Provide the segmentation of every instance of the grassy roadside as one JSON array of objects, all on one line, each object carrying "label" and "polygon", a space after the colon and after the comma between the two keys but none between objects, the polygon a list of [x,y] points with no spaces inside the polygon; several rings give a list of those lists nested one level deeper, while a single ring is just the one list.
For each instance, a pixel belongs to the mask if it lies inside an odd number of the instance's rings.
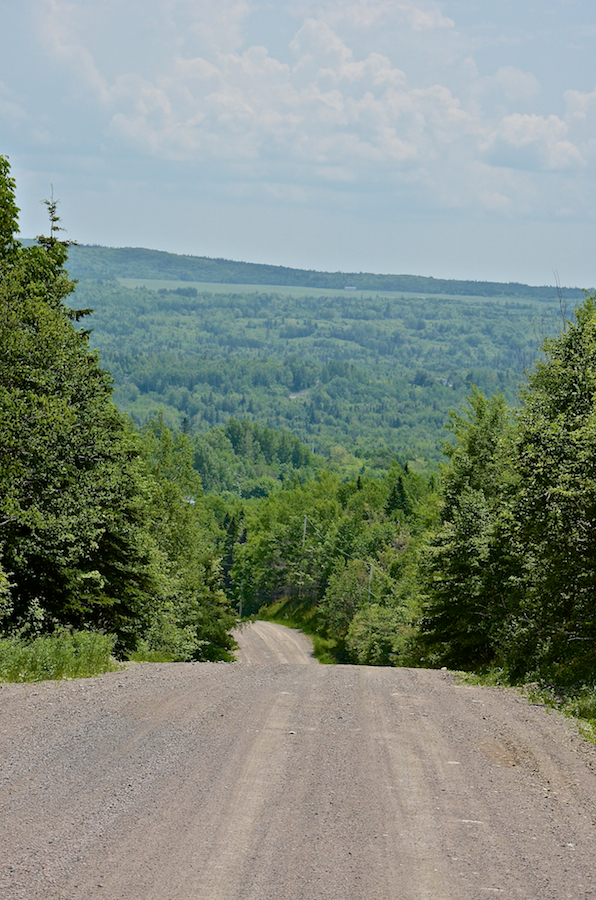
[{"label": "grassy roadside", "polygon": [[41,636],[31,640],[16,637],[0,639],[0,682],[36,682],[44,680],[54,680],[91,677],[105,672],[117,670],[118,666],[111,656],[115,639],[111,636],[95,632],[60,630],[51,635]]},{"label": "grassy roadside", "polygon": [[588,740],[596,745],[596,687],[583,685],[571,688],[549,687],[533,684],[522,686],[522,691],[532,703],[541,703],[550,708],[556,709],[576,720],[581,734]]},{"label": "grassy roadside", "polygon": [[341,650],[336,641],[324,638],[319,632],[321,626],[318,620],[318,612],[317,607],[287,599],[278,601],[266,607],[260,608],[257,618],[283,625],[300,630],[310,637],[313,641],[313,655],[321,664],[335,664],[341,662]]},{"label": "grassy roadside", "polygon": [[504,671],[498,668],[494,668],[482,673],[454,672],[464,683],[488,686],[501,686],[516,689],[531,702],[556,710],[575,720],[583,737],[596,745],[596,686],[583,684],[561,686],[537,682],[519,683],[511,682]]}]

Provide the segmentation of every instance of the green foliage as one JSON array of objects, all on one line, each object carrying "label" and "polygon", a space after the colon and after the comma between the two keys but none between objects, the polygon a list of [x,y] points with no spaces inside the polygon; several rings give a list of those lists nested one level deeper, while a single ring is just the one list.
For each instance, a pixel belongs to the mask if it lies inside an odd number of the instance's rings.
[{"label": "green foliage", "polygon": [[88,348],[85,333],[76,331],[63,301],[74,288],[62,268],[66,249],[49,238],[46,242],[22,251],[0,274],[0,518],[4,564],[10,575],[14,622],[27,621],[32,604],[39,601],[49,622],[118,630],[123,619],[139,616],[139,596],[147,580],[146,551],[139,528],[140,516],[133,436],[110,400],[110,380]]},{"label": "green foliage", "polygon": [[229,631],[236,622],[222,589],[222,578],[219,559],[215,552],[216,529],[210,513],[204,505],[201,481],[193,467],[192,449],[188,437],[183,434],[173,435],[161,419],[148,423],[144,431],[142,453],[148,465],[146,505],[148,535],[153,545],[153,565],[154,587],[147,625],[139,635],[141,641],[135,648],[137,658],[158,658],[173,661],[193,659],[204,660],[229,659],[234,643]]},{"label": "green foliage", "polygon": [[477,392],[471,397],[469,415],[455,419],[456,443],[443,479],[443,505],[440,530],[429,540],[420,574],[427,595],[423,634],[436,659],[465,668],[497,664],[513,679],[534,678],[558,684],[594,683],[596,676],[596,556],[593,538],[596,528],[596,299],[590,295],[560,334],[544,343],[544,359],[536,365],[522,394],[519,413],[509,416],[500,397],[487,401]]},{"label": "green foliage", "polygon": [[0,624],[13,613],[13,604],[11,599],[10,584],[8,577],[1,565],[0,568]]},{"label": "green foliage", "polygon": [[452,414],[450,426],[456,441],[454,446],[446,445],[445,449],[450,461],[443,474],[440,528],[429,539],[420,559],[420,579],[427,598],[422,630],[429,644],[438,652],[440,660],[452,666],[465,667],[484,664],[494,658],[507,609],[508,543],[503,534],[508,524],[508,502],[511,478],[506,474],[511,452],[511,428],[510,415],[502,397],[498,395],[488,400],[476,389],[470,396],[468,408],[462,415]]},{"label": "green foliage", "polygon": [[319,604],[319,609],[328,634],[337,641],[344,642],[353,619],[369,598],[368,588],[370,579],[369,571],[370,567],[363,560],[339,558],[330,574],[325,593]]},{"label": "green foliage", "polygon": [[523,550],[523,578],[524,592],[511,642],[516,668],[525,670],[533,665],[550,672],[557,681],[595,675],[596,669],[596,552],[594,542],[596,517],[596,297],[588,296],[576,315],[559,336],[545,343],[545,360],[538,364],[522,397],[517,440],[514,447],[519,484],[514,507],[517,538]]},{"label": "green foliage", "polygon": [[16,238],[18,231],[18,216],[19,210],[15,202],[16,184],[10,173],[10,166],[7,157],[0,155],[0,264],[4,267],[11,265],[17,258],[20,245]]},{"label": "green foliage", "polygon": [[204,435],[193,437],[194,464],[206,491],[219,493],[228,492],[246,498],[266,496],[287,480],[293,481],[296,476],[301,481],[311,478],[324,466],[320,457],[315,457],[307,447],[287,431],[280,432],[262,426],[247,419],[239,420],[231,418],[225,428],[214,428]]},{"label": "green foliage", "polygon": [[225,659],[232,642],[228,632],[234,620],[221,589],[221,576],[210,522],[200,503],[201,488],[187,437],[172,435],[161,420],[150,424],[142,441],[111,400],[111,376],[100,368],[97,355],[89,349],[88,333],[74,326],[85,310],[72,311],[64,302],[75,288],[65,269],[69,243],[58,241],[59,219],[53,199],[47,203],[50,217],[50,237],[40,237],[36,245],[23,248],[13,239],[17,213],[7,161],[0,157],[0,545],[0,621],[4,633],[33,636],[67,627],[98,630],[116,635],[118,655],[130,654],[140,642],[179,658]]},{"label": "green foliage", "polygon": [[202,481],[194,466],[193,448],[187,434],[181,433],[173,433],[165,424],[163,416],[159,415],[155,420],[150,420],[142,430],[143,440],[143,455],[153,475],[176,486],[181,496],[194,503],[203,493]]},{"label": "green foliage", "polygon": [[114,637],[94,632],[86,631],[80,632],[61,629],[52,634],[38,637],[29,641],[18,637],[0,639],[0,680],[11,682],[34,682],[42,680],[91,677],[117,668],[112,656]]},{"label": "green foliage", "polygon": [[394,294],[327,292],[300,296],[300,288],[288,293],[195,290],[165,294],[143,287],[133,290],[120,283],[80,282],[73,302],[93,308],[91,340],[114,375],[116,403],[140,425],[162,410],[168,426],[201,435],[213,428],[225,428],[230,419],[247,420],[271,429],[288,431],[325,458],[338,446],[364,457],[386,447],[398,458],[440,461],[443,426],[450,409],[462,403],[472,382],[489,394],[500,392],[513,404],[526,366],[534,359],[540,334],[555,332],[558,311],[555,291],[544,291],[534,296],[446,297]]},{"label": "green foliage", "polygon": [[[255,612],[260,606],[297,591],[300,598],[317,596],[321,585],[325,580],[329,563],[323,551],[324,541],[318,536],[330,528],[340,510],[336,495],[340,479],[325,471],[317,480],[300,485],[289,486],[269,496],[259,503],[246,506],[242,542],[237,544],[231,573],[234,593],[238,600],[242,599],[245,612]],[[312,523],[308,543],[304,538],[304,516]]]},{"label": "green foliage", "polygon": [[[318,635],[321,653],[341,661],[395,664],[414,659],[409,651],[415,618],[419,608],[418,590],[413,578],[417,548],[422,536],[416,534],[418,510],[422,510],[422,522],[430,521],[432,485],[418,473],[407,471],[395,463],[383,477],[358,476],[343,483],[329,472],[321,472],[316,480],[288,486],[264,499],[244,504],[241,522],[234,521],[235,539],[228,551],[231,558],[228,589],[245,610],[289,624],[300,623],[308,633]],[[397,484],[402,486],[405,510],[388,504]]]},{"label": "green foliage", "polygon": [[346,645],[355,662],[365,665],[394,665],[403,661],[409,635],[404,628],[404,618],[399,609],[374,604],[370,604],[359,609],[352,619],[346,637]]}]

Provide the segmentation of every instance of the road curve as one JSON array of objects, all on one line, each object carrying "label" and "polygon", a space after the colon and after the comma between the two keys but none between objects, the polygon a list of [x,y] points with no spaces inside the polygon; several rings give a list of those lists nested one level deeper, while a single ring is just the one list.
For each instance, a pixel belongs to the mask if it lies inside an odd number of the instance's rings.
[{"label": "road curve", "polygon": [[303,633],[275,623],[263,621],[244,624],[233,632],[239,648],[235,654],[236,660],[243,663],[254,664],[286,663],[291,664],[311,664],[316,662],[313,656],[312,641]]},{"label": "road curve", "polygon": [[596,897],[596,749],[579,737],[569,721],[504,690],[459,684],[445,671],[272,663],[271,664],[143,664],[91,680],[0,687],[0,896],[5,900],[369,900],[479,900],[493,896],[516,900],[577,900]]}]

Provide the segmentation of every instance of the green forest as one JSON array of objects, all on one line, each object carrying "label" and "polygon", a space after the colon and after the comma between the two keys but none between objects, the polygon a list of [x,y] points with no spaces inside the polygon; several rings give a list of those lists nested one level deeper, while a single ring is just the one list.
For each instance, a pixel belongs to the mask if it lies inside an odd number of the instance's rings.
[{"label": "green forest", "polygon": [[161,412],[168,426],[195,435],[226,425],[230,419],[247,419],[270,429],[287,430],[327,459],[337,446],[360,457],[386,452],[426,464],[439,462],[449,410],[462,404],[473,383],[489,395],[500,391],[512,405],[543,337],[554,334],[561,324],[561,303],[555,287],[536,297],[430,296],[352,292],[341,294],[295,288],[264,292],[264,288],[238,290],[228,284],[205,286],[146,279],[135,287],[115,279],[101,282],[81,279],[71,302],[94,311],[87,319],[91,343],[114,378],[116,404],[140,426]]},{"label": "green forest", "polygon": [[[6,158],[0,157],[0,623],[5,645],[29,646],[51,636],[103,635],[117,659],[230,660],[234,645],[230,633],[241,612],[301,625],[315,636],[316,652],[322,660],[375,665],[445,666],[476,672],[498,671],[506,681],[593,687],[596,675],[596,296],[548,289],[468,293],[454,285],[434,296],[373,287],[339,294],[313,283],[286,290],[231,289],[231,278],[204,291],[171,264],[169,282],[158,266],[148,274],[136,257],[119,254],[120,275],[104,248],[76,248],[63,241],[55,202],[48,202],[49,236],[20,244],[14,181]],[[76,285],[67,268],[70,254],[80,281]]]}]

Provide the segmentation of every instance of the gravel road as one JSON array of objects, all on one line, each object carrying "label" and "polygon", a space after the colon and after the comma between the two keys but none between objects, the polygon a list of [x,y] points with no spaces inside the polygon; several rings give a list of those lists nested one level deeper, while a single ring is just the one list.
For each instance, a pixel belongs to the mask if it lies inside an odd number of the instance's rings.
[{"label": "gravel road", "polygon": [[5,685],[0,688],[0,895],[3,900],[399,900],[474,900],[495,896],[525,900],[596,897],[596,748],[580,739],[570,721],[522,699],[515,692],[459,684],[447,671],[314,665],[304,639],[259,622],[240,633],[240,662],[233,664],[141,664],[96,679],[31,685]]},{"label": "gravel road", "polygon": [[316,663],[312,653],[312,644],[309,638],[302,633],[274,623],[257,621],[248,626],[244,625],[234,633],[239,646],[236,656],[237,662],[252,664],[282,663],[293,664],[311,664]]}]

